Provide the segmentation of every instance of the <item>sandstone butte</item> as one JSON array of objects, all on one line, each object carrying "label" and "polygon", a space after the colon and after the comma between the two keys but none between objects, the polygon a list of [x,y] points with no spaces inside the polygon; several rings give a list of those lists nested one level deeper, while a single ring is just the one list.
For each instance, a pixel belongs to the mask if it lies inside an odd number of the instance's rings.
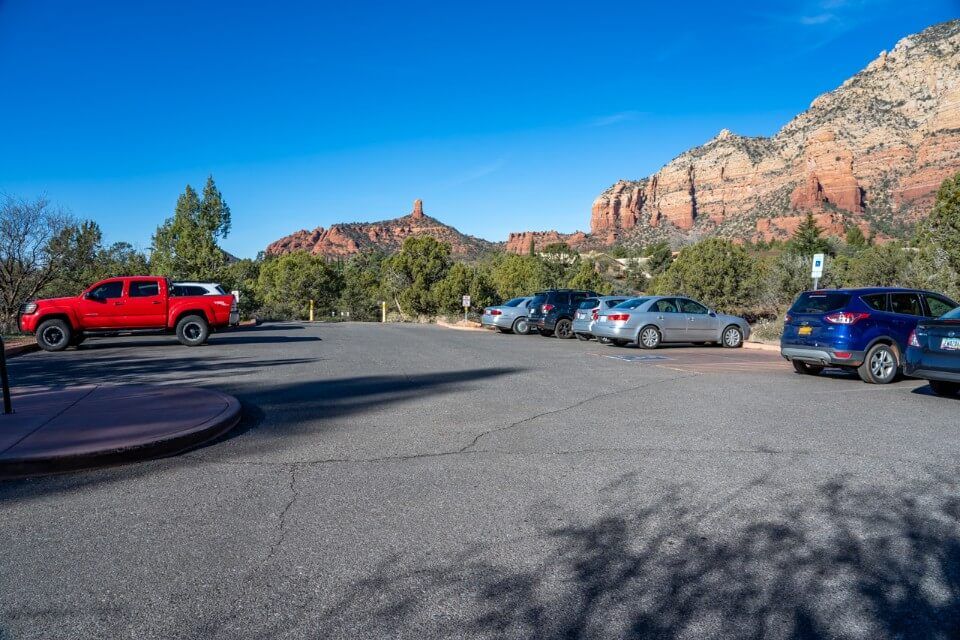
[{"label": "sandstone butte", "polygon": [[682,240],[713,235],[735,239],[771,239],[788,237],[807,213],[812,212],[823,229],[838,236],[852,225],[882,234],[928,214],[940,181],[960,170],[960,19],[935,26],[903,39],[833,91],[817,97],[810,106],[771,137],[743,137],[724,130],[708,143],[682,153],[652,176],[636,180],[619,180],[593,202],[589,233],[526,232],[510,234],[506,250],[526,254],[532,237],[538,249],[546,243],[564,241],[581,250],[617,244],[642,244],[658,239]]},{"label": "sandstone butte", "polygon": [[454,257],[474,258],[495,247],[494,243],[463,234],[424,213],[422,201],[417,199],[410,214],[399,218],[371,223],[354,223],[336,224],[326,229],[319,227],[311,231],[301,230],[272,243],[265,248],[268,255],[276,255],[301,250],[331,258],[346,257],[362,252],[379,249],[388,252],[399,250],[405,238],[413,236],[430,236],[450,244]]},{"label": "sandstone butte", "polygon": [[[809,211],[829,234],[842,235],[851,225],[883,236],[928,214],[941,181],[960,170],[960,20],[954,20],[906,37],[836,89],[822,95],[772,137],[744,137],[723,129],[715,138],[676,157],[653,175],[639,180],[619,180],[593,202],[589,233],[562,234],[555,231],[529,231],[509,234],[505,250],[527,254],[532,239],[538,251],[550,243],[565,242],[582,251],[621,243],[632,247],[664,238],[679,243],[706,236],[719,236],[735,240],[788,238]],[[302,249],[331,257],[342,257],[375,248],[394,252],[408,236],[430,235],[451,244],[455,256],[474,257],[498,245],[462,233],[424,214],[419,199],[408,216],[375,223],[336,224],[327,229],[302,230],[268,245],[269,255]]]}]

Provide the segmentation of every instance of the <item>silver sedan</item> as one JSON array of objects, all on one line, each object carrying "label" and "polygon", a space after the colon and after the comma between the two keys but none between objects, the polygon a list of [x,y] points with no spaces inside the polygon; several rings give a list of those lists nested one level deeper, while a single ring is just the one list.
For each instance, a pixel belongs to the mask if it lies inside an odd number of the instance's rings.
[{"label": "silver sedan", "polygon": [[495,328],[501,332],[507,333],[511,332],[526,336],[530,330],[527,322],[528,306],[533,297],[519,297],[507,301],[501,305],[485,308],[481,320],[481,325],[490,328]]},{"label": "silver sedan", "polygon": [[628,300],[613,308],[600,311],[592,330],[593,336],[608,338],[617,345],[635,342],[642,348],[655,349],[663,343],[719,343],[728,348],[739,348],[750,335],[750,325],[742,318],[718,313],[689,298],[677,296],[648,296]]}]

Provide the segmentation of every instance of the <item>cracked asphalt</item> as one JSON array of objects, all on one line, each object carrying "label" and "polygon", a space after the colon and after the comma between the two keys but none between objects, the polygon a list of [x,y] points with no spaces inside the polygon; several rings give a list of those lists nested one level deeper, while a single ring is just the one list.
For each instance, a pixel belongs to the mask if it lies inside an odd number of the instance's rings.
[{"label": "cracked asphalt", "polygon": [[244,405],[244,420],[228,437],[177,457],[82,473],[0,483],[0,639],[45,638],[949,638],[960,636],[960,401],[933,397],[920,380],[876,388],[839,373],[818,377],[799,376],[773,352],[685,347],[660,349],[665,360],[626,361],[608,356],[651,355],[637,349],[419,325],[277,324],[214,335],[206,348],[186,349],[168,337],[99,339],[61,354],[34,353],[10,361],[13,384],[153,383],[199,385],[235,394]]}]

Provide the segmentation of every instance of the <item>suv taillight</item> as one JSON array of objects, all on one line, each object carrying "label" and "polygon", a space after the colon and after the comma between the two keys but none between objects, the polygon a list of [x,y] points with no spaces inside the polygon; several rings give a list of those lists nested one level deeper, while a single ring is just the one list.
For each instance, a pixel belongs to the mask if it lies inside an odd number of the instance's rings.
[{"label": "suv taillight", "polygon": [[842,312],[831,313],[825,316],[824,320],[832,324],[851,325],[861,320],[869,317],[870,313],[858,312]]},{"label": "suv taillight", "polygon": [[598,319],[598,310],[596,309],[595,308],[592,312],[592,320],[595,321]]},{"label": "suv taillight", "polygon": [[544,313],[546,313],[554,309],[554,305],[547,303],[542,306],[542,309]]},{"label": "suv taillight", "polygon": [[619,322],[620,321],[625,321],[629,320],[630,316],[629,314],[612,314],[607,316],[609,321]]},{"label": "suv taillight", "polygon": [[909,336],[908,341],[908,345],[912,347],[922,347],[918,339],[916,330],[913,330]]}]

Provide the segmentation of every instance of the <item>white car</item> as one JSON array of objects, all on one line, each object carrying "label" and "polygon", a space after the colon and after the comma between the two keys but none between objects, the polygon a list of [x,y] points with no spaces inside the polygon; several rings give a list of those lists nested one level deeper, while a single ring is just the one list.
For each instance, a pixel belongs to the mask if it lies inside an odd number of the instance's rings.
[{"label": "white car", "polygon": [[[171,295],[176,296],[194,296],[217,295],[231,295],[219,283],[199,282],[171,282]],[[239,324],[239,318],[238,301],[236,297],[230,313],[229,324],[234,327]]]}]

